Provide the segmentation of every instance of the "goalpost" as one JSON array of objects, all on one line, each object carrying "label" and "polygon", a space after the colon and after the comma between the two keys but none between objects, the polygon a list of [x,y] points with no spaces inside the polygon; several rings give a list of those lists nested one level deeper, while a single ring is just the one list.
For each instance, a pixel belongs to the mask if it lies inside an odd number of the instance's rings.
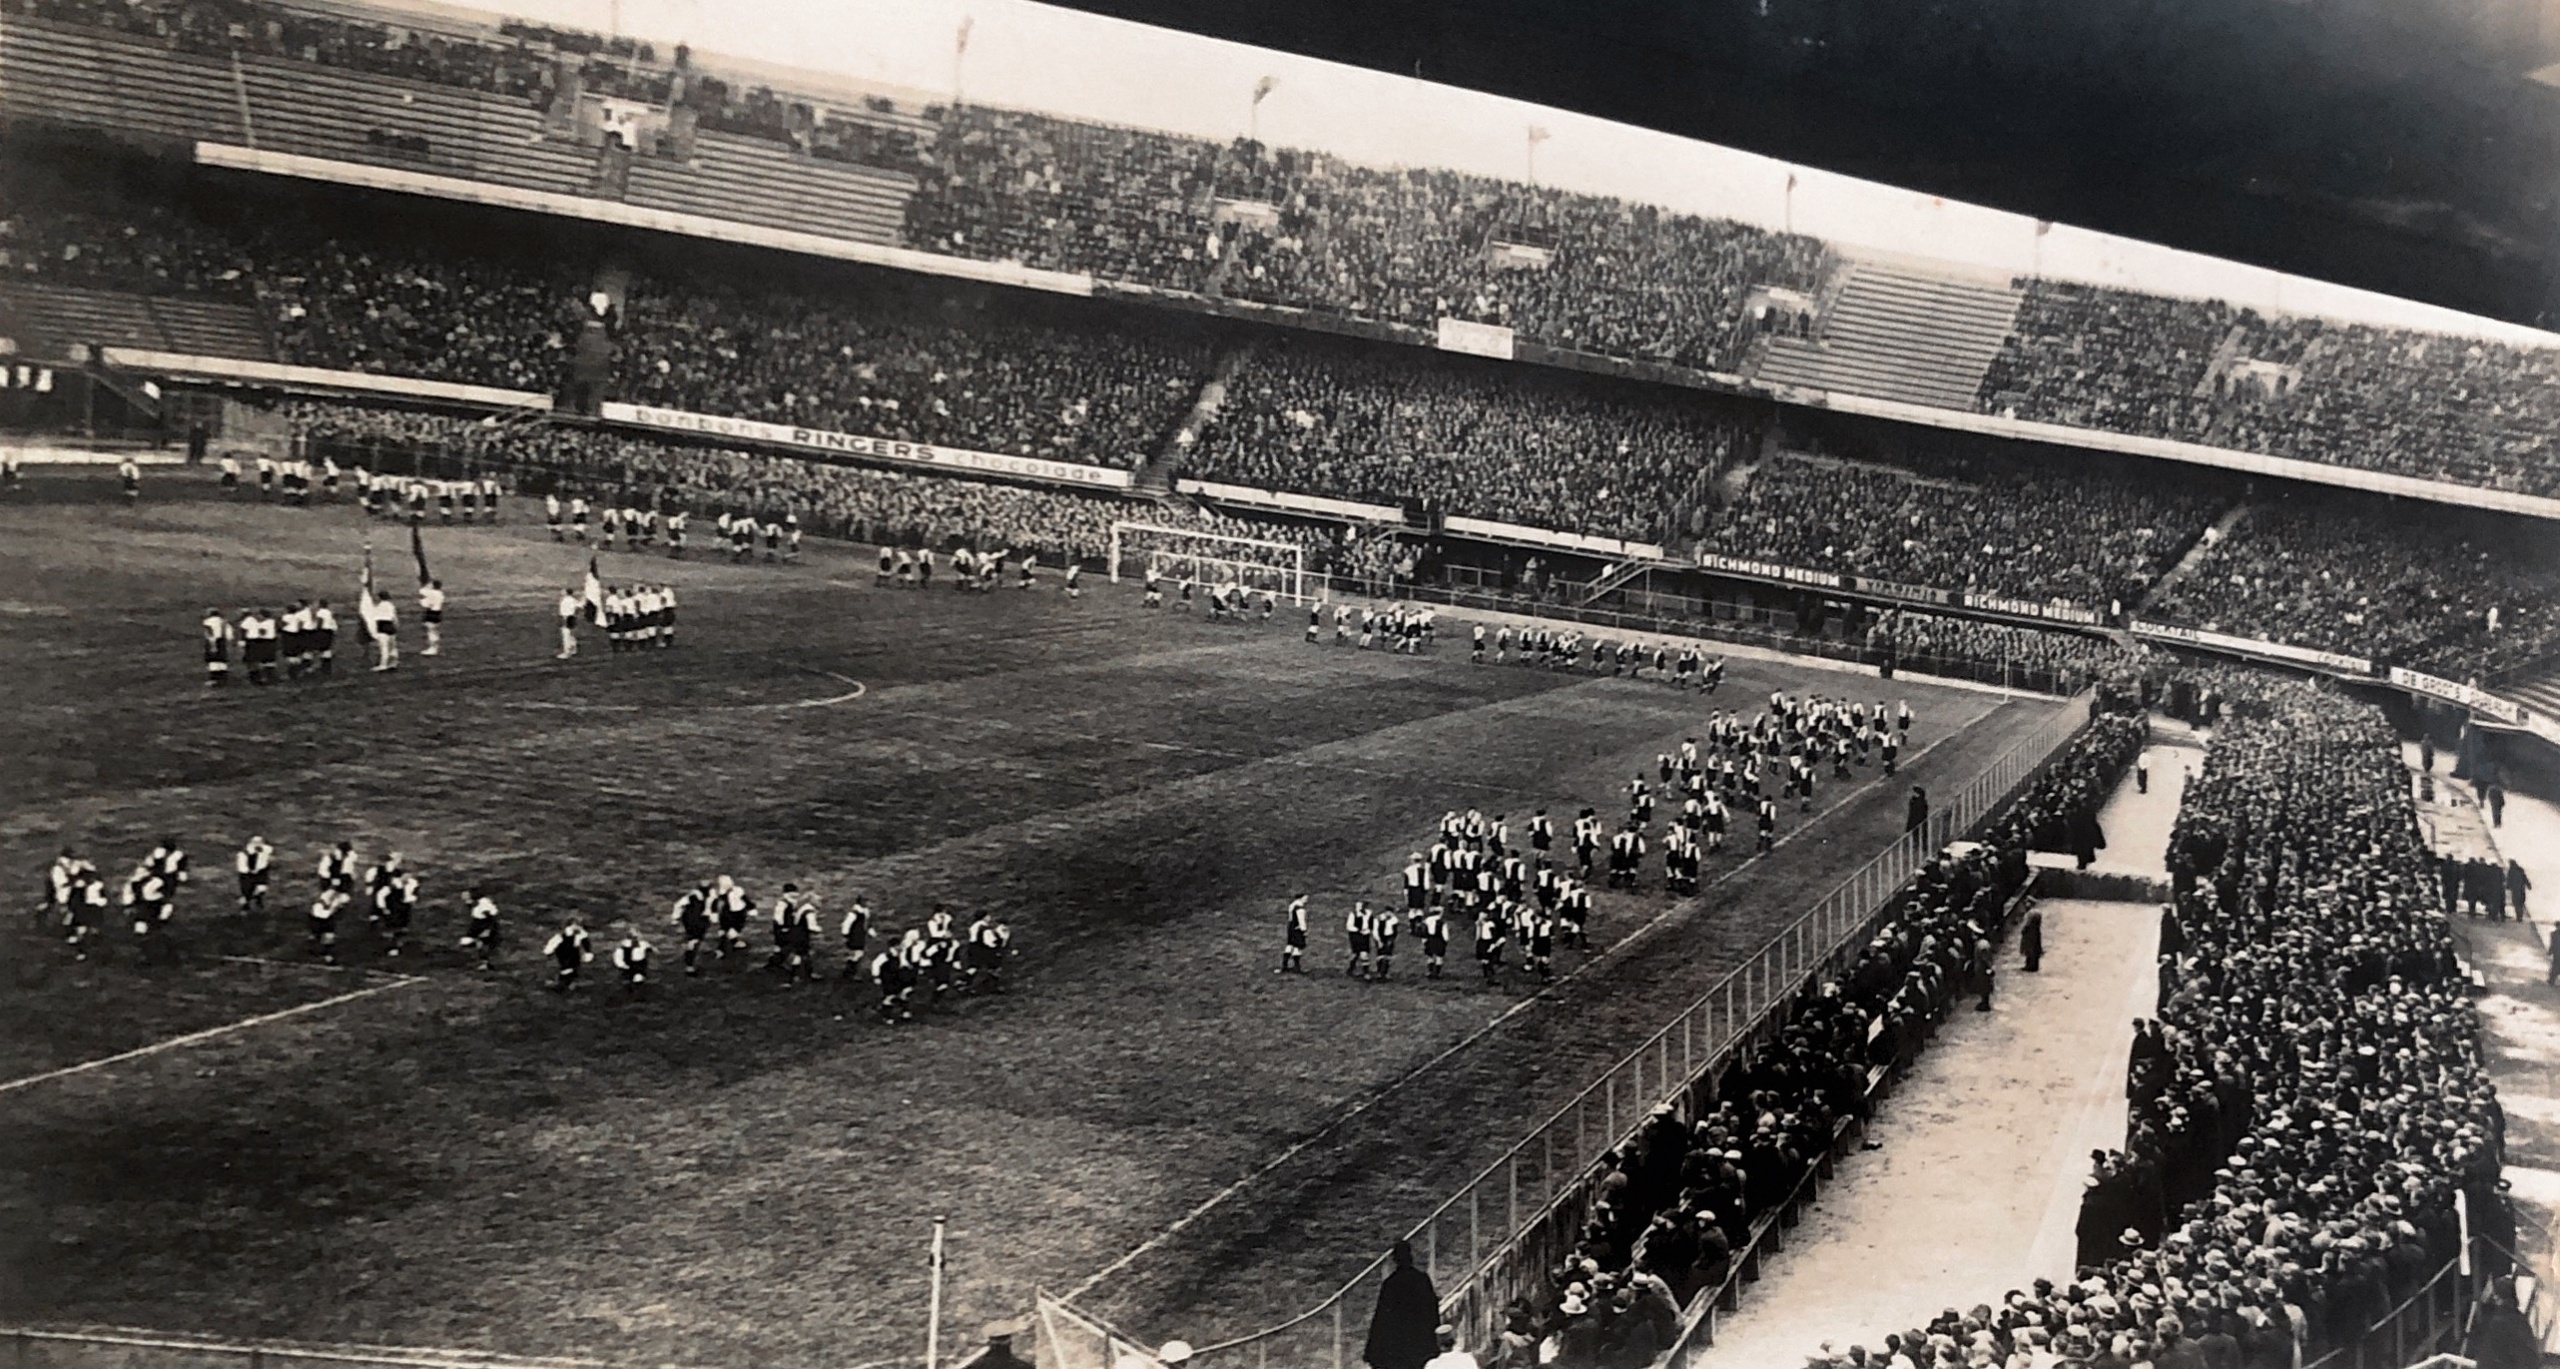
[{"label": "goalpost", "polygon": [[1191,582],[1210,589],[1229,583],[1297,605],[1306,601],[1305,551],[1296,544],[1133,521],[1114,521],[1109,544],[1109,578],[1118,584],[1127,576],[1141,577],[1150,572],[1173,583]]}]

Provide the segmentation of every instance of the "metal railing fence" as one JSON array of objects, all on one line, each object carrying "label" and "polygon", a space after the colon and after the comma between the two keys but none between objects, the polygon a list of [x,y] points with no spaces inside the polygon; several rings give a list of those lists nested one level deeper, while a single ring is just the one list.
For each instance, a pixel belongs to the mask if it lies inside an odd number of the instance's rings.
[{"label": "metal railing fence", "polygon": [[2463,1349],[2485,1282],[2464,1269],[2466,1262],[2458,1256],[2437,1269],[2428,1280],[2360,1334],[2353,1334],[2314,1358],[2307,1358],[2303,1369],[2403,1369],[2435,1353]]},{"label": "metal railing fence", "polygon": [[[1710,1081],[1780,1012],[1801,987],[1859,941],[1911,877],[1951,840],[1991,814],[2048,762],[2087,723],[2086,707],[2067,707],[1959,789],[1920,828],[1908,832],[1846,877],[1745,961],[1433,1210],[1405,1236],[1443,1294],[1443,1314],[1469,1346],[1489,1344],[1510,1301],[1534,1286],[1571,1246],[1585,1219],[1602,1154],[1627,1141],[1656,1105],[1680,1105],[1691,1090]],[[1388,1262],[1383,1255],[1298,1316],[1255,1333],[1203,1346],[1195,1354],[1203,1365],[1343,1369],[1357,1363],[1368,1298]]]}]

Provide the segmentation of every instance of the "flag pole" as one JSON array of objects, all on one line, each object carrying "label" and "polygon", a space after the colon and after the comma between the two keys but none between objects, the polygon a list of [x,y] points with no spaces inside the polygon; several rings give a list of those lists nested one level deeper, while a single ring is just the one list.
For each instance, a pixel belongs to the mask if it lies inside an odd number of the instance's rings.
[{"label": "flag pole", "polygon": [[1257,79],[1250,93],[1248,113],[1248,141],[1259,146],[1259,106],[1278,85],[1276,77],[1267,74]]},{"label": "flag pole", "polygon": [[932,1217],[932,1231],[929,1261],[930,1273],[929,1317],[924,1369],[937,1369],[944,1269],[944,1243],[946,1218],[939,1215]]}]

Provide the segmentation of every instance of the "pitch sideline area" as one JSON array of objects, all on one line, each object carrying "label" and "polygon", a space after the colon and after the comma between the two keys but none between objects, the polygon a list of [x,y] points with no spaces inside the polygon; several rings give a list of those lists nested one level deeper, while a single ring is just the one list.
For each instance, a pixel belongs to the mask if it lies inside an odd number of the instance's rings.
[{"label": "pitch sideline area", "polygon": [[[1644,942],[1521,1009],[1528,986],[1353,982],[1337,973],[1340,911],[1354,895],[1387,902],[1395,869],[1446,808],[1615,812],[1626,780],[1696,727],[1709,704],[1653,684],[1469,665],[1449,641],[1425,659],[1304,646],[1288,615],[1261,629],[1142,612],[1130,593],[875,591],[863,562],[826,547],[797,569],[604,556],[606,578],[665,577],[687,596],[677,651],[549,661],[550,600],[587,559],[523,527],[426,532],[455,604],[446,657],[371,676],[205,694],[191,632],[204,607],[322,594],[344,602],[366,537],[396,584],[405,534],[341,510],[246,509],[192,501],[0,507],[0,603],[0,666],[30,689],[0,725],[29,763],[0,784],[0,866],[26,890],[56,845],[77,843],[111,878],[164,831],[186,841],[200,874],[181,911],[190,958],[178,968],[80,967],[12,918],[7,1017],[41,1056],[10,1079],[345,992],[326,977],[211,958],[300,956],[290,918],[227,924],[222,863],[250,830],[279,845],[279,905],[294,912],[326,840],[401,851],[428,882],[415,986],[11,1094],[0,1137],[0,1319],[716,1365],[865,1360],[909,1350],[921,1318],[925,1218],[951,1215],[952,1325],[1021,1309],[1034,1282],[1069,1287],[1505,1012],[1509,1020],[1134,1262],[1097,1299],[1134,1326],[1239,1330],[1328,1286],[1900,828],[1901,784],[1823,785],[1815,816],[1783,815],[1788,844],[1679,909],[1657,891],[1599,894],[1598,948],[1660,918]],[[531,946],[564,913],[638,922],[669,952],[664,908],[685,883],[726,870],[769,898],[789,878],[842,905],[858,891],[899,928],[940,900],[1010,920],[1022,952],[1008,997],[944,1005],[904,1031],[868,1019],[868,996],[827,983],[793,990],[733,962],[639,1002],[549,995]],[[1922,717],[1910,781],[1952,788],[2057,706],[1896,683]],[[1773,688],[1875,695],[1879,683],[1815,666],[1738,659],[1718,706],[1757,708]],[[463,883],[489,888],[509,913],[513,945],[488,976],[449,947]],[[1316,898],[1315,975],[1274,976],[1282,902]],[[864,686],[831,707],[765,707],[833,692],[826,673]]]},{"label": "pitch sideline area", "polygon": [[393,976],[314,1001],[246,1017],[230,1023],[191,1032],[118,1053],[0,1082],[0,1095],[153,1056],[166,1051],[179,1050],[238,1032],[247,1031],[306,1013],[322,1011],[407,985],[425,982],[417,976]]}]

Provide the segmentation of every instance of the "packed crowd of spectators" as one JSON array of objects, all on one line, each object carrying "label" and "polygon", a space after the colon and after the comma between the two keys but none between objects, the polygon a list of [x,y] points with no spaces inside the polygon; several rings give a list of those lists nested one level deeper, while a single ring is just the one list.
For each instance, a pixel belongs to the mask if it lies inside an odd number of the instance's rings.
[{"label": "packed crowd of spectators", "polygon": [[2259,504],[2232,534],[2208,548],[2186,575],[2145,605],[2144,616],[2175,624],[2360,656],[2465,681],[2537,659],[2560,648],[2560,553],[2555,553],[2547,524],[2476,518],[2433,507],[2379,508],[2370,500],[2300,496]]},{"label": "packed crowd of spectators", "polygon": [[1814,569],[2040,601],[2056,600],[2100,611],[2135,603],[2216,516],[2219,499],[2208,482],[2140,480],[1996,458],[1926,458],[1914,454],[1906,467],[1779,456],[1758,467],[1744,491],[1717,513],[1700,550]]},{"label": "packed crowd of spectators", "polygon": [[1513,1307],[1505,1340],[1536,1346],[1552,1337],[1554,1350],[1508,1362],[1574,1369],[1644,1369],[1668,1346],[1682,1306],[1717,1293],[1733,1278],[1757,1228],[1771,1220],[1838,1144],[1844,1127],[1868,1114],[1871,1071],[1908,1065],[1951,1007],[1990,992],[1990,961],[2012,901],[2024,890],[2029,874],[2023,848],[1986,846],[1934,859],[1843,975],[1803,1002],[1776,1036],[1738,1062],[1720,1083],[1717,1101],[1691,1120],[1658,1108],[1628,1145],[1610,1152],[1576,1248],[1538,1295]]},{"label": "packed crowd of spectators", "polygon": [[[1866,641],[1871,658],[1892,657],[1903,669],[1927,670],[1938,661],[1995,662],[2015,667],[2021,679],[2038,676],[2065,685],[2090,681],[2125,663],[2128,652],[2110,638],[1896,608],[1882,616],[1867,630]],[[2077,692],[2073,687],[2062,687],[2057,692]]]},{"label": "packed crowd of spectators", "polygon": [[2547,496],[2560,494],[2560,350],[2299,316],[2269,316],[2218,301],[2178,299],[2073,282],[2030,281],[2013,333],[1985,376],[1983,407],[2019,418],[2196,442],[2306,460]]},{"label": "packed crowd of spectators", "polygon": [[788,512],[814,535],[879,545],[1004,547],[1100,566],[1108,554],[1114,521],[1138,521],[1300,545],[1316,561],[1336,548],[1329,531],[1291,522],[1267,522],[1071,490],[1054,490],[808,459],[754,450],[662,442],[594,426],[555,422],[500,422],[426,411],[291,400],[282,408],[290,428],[314,454],[373,471],[446,477],[497,469],[511,470],[522,493],[576,495],[632,507],[680,509],[704,518],[725,512],[775,521]]},{"label": "packed crowd of spectators", "polygon": [[270,240],[259,255],[273,264],[260,280],[272,290],[272,320],[277,341],[287,356],[303,364],[380,374],[421,376],[547,394],[558,388],[574,337],[576,279],[564,271],[543,272],[483,259],[351,244],[339,236],[315,236],[293,244]]},{"label": "packed crowd of spectators", "polygon": [[[1442,317],[1509,326],[1525,339],[1565,349],[1705,369],[1732,369],[1743,344],[1746,297],[1756,285],[1813,290],[1828,262],[1818,241],[1639,204],[1442,169],[1367,167],[1326,154],[1238,140],[1229,144],[982,107],[941,111],[941,140],[918,156],[922,188],[910,211],[910,240],[926,249],[1065,270],[1393,324],[1430,329]],[[1260,205],[1254,213],[1220,216],[1220,200]]]},{"label": "packed crowd of spectators", "polygon": [[[617,328],[616,373],[627,398],[689,410],[1013,454],[1131,467],[1150,459],[1195,397],[1215,354],[1209,331],[1177,317],[1141,326],[1094,309],[1075,314],[942,282],[872,278],[754,287],[664,280],[636,275]],[[439,247],[418,234],[329,232],[265,203],[156,205],[36,158],[0,162],[0,283],[19,280],[152,294],[187,294],[260,303],[287,362],[547,392],[558,388],[587,310],[582,300],[591,281],[570,262],[538,257],[486,257]]]},{"label": "packed crowd of spectators", "polygon": [[[1445,317],[1507,326],[1529,343],[1718,372],[1738,369],[1748,341],[1746,302],[1756,286],[1817,294],[1831,258],[1819,241],[1618,199],[1442,169],[1362,166],[1320,152],[1205,140],[970,104],[903,111],[885,96],[809,98],[700,69],[683,50],[663,57],[643,43],[511,22],[494,31],[416,28],[238,0],[0,0],[0,13],[113,29],[201,55],[244,52],[446,84],[548,105],[568,86],[689,110],[696,126],[789,145],[813,156],[901,171],[917,179],[906,231],[915,246],[1423,329]],[[2015,328],[1986,373],[1979,404],[1990,412],[2546,495],[2560,492],[2560,350],[2278,315],[2227,305],[2061,281],[2029,280]],[[1252,201],[1253,213],[1220,213],[1221,202]]]},{"label": "packed crowd of spectators", "polygon": [[2029,280],[2010,335],[1988,369],[1981,390],[1986,407],[2019,419],[2199,441],[2217,412],[2209,397],[2198,394],[2219,347],[2236,321],[2236,311],[2221,302],[2173,298],[2070,282]]},{"label": "packed crowd of spectators", "polygon": [[922,250],[1106,276],[1192,292],[1206,288],[1212,260],[1210,211],[1222,150],[1214,143],[1162,133],[973,105],[942,111],[941,137],[923,157],[921,189],[909,208],[908,239]]},{"label": "packed crowd of spectators", "polygon": [[1185,473],[1211,480],[1402,506],[1410,500],[1435,500],[1444,512],[1547,529],[1658,542],[1674,533],[1682,510],[1704,499],[1713,474],[1752,443],[1751,428],[1698,397],[1576,376],[1311,337],[1274,342],[1248,356],[1229,385],[1226,400],[1186,460]]},{"label": "packed crowd of spectators", "polygon": [[1827,265],[1826,250],[1814,240],[1624,201],[1440,169],[1372,168],[1317,153],[1273,154],[1245,145],[1237,153],[1268,169],[1255,189],[1272,197],[1280,214],[1269,232],[1246,225],[1231,238],[1238,257],[1223,285],[1229,296],[1421,327],[1444,317],[1508,326],[1525,339],[1569,350],[1711,370],[1732,370],[1748,337],[1743,326],[1748,293],[1757,285],[1812,290]]},{"label": "packed crowd of spectators", "polygon": [[109,201],[82,192],[78,180],[45,163],[0,159],[0,288],[11,282],[81,288],[105,288],[149,295],[182,294],[245,302],[255,297],[248,264],[236,246],[170,206],[137,202]]},{"label": "packed crowd of spectators", "polygon": [[2285,401],[2236,405],[2228,445],[2329,463],[2547,496],[2560,495],[2560,350],[2310,319],[2290,321],[2317,334],[2305,353],[2304,378]]},{"label": "packed crowd of spectators", "polygon": [[[1187,474],[1654,543],[1701,531],[1702,548],[1755,560],[2099,609],[2134,604],[2215,512],[2219,487],[2208,478],[2159,479],[2003,457],[1897,453],[1891,465],[1778,457],[1719,508],[1715,477],[1756,445],[1750,422],[1691,392],[1317,336],[1286,336],[1246,354],[1221,410],[1187,454]],[[635,276],[614,349],[615,390],[657,404],[882,437],[1129,468],[1161,451],[1218,359],[1214,325],[986,293],[986,288],[834,273],[780,286],[692,271]],[[475,254],[440,239],[427,222],[352,232],[305,201],[254,186],[162,196],[125,189],[134,173],[29,155],[0,161],[0,288],[20,282],[237,301],[257,306],[286,362],[549,392],[559,388],[590,318],[574,253]],[[2529,662],[2560,646],[2560,570],[2539,525],[2517,527],[2434,508],[2384,513],[2370,496],[2278,500],[2138,611],[2157,620],[2367,656],[2465,680]]]},{"label": "packed crowd of spectators", "polygon": [[1993,846],[2073,854],[2084,869],[2107,844],[2098,816],[2142,750],[2149,736],[2148,715],[2137,709],[2106,713],[2092,719],[2088,729],[2014,801],[1987,838]]},{"label": "packed crowd of spectators", "polygon": [[640,278],[629,293],[617,366],[627,399],[703,413],[1126,469],[1141,467],[1157,453],[1196,398],[1215,358],[1212,334],[1179,318],[1148,328],[1088,310],[1072,325],[1031,301],[931,283],[884,281],[832,289],[686,287]]},{"label": "packed crowd of spectators", "polygon": [[[2394,738],[2376,710],[2327,689],[2260,677],[2215,736],[2186,796],[2170,845],[2175,914],[2163,920],[2162,1007],[2136,1043],[2129,1075],[2131,1140],[2094,1178],[2086,1202],[2079,1276],[2060,1286],[2046,1282],[1856,1350],[1863,1363],[1901,1369],[1959,1365],[2201,1363],[2280,1369],[2356,1339],[2456,1255],[2455,1194],[2463,1194],[2476,1232],[2512,1231],[2498,1176],[2504,1129]],[[2505,1255],[2486,1245],[2487,1275],[2498,1273]]]},{"label": "packed crowd of spectators", "polygon": [[577,278],[566,266],[476,256],[435,244],[418,233],[344,234],[250,194],[213,202],[160,202],[119,192],[113,175],[88,176],[41,158],[10,158],[0,168],[0,280],[151,295],[183,295],[254,304],[261,309],[285,361],[328,368],[406,375],[540,392],[554,389],[573,334]]}]

